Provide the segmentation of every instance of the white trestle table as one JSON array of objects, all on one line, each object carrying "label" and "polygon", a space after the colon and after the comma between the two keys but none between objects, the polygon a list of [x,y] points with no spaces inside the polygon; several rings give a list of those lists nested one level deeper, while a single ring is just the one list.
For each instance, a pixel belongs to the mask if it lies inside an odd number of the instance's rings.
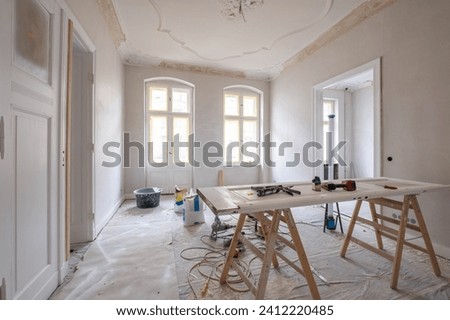
[{"label": "white trestle table", "polygon": [[[313,191],[311,182],[294,182],[270,184],[290,187],[301,192],[292,196],[284,192],[258,197],[252,186],[267,186],[267,184],[261,185],[228,186],[197,188],[198,194],[215,215],[240,214],[223,268],[220,280],[222,284],[226,283],[229,271],[231,267],[236,270],[254,295],[256,299],[264,299],[270,268],[279,266],[278,258],[280,258],[305,277],[313,299],[320,299],[320,295],[312,273],[311,268],[290,208],[356,200],[355,206],[341,250],[341,256],[345,257],[350,240],[359,245],[392,261],[391,288],[396,289],[399,275],[404,244],[428,254],[435,274],[440,276],[440,270],[430,237],[416,196],[425,192],[441,190],[450,190],[450,186],[445,185],[387,178],[356,179],[356,191],[347,191],[342,189]],[[262,260],[261,272],[256,287],[252,282],[243,272],[234,258],[239,240]],[[266,248],[263,252],[250,242],[241,232],[247,215],[259,220],[264,231]],[[377,248],[356,238],[352,235],[356,222],[370,226],[374,229],[377,242]],[[295,251],[301,266],[290,260],[283,254],[274,248],[277,239]],[[405,233],[407,228],[420,232],[423,238],[424,247],[405,241]],[[378,212],[376,205],[387,207],[400,211],[399,220],[385,216]],[[396,241],[396,248],[393,254],[389,253],[383,249],[382,237],[387,237]],[[372,220],[359,217],[360,208],[363,201],[369,202]],[[280,222],[286,223],[291,240],[284,237],[278,230]],[[408,223],[408,216],[410,209],[415,213],[417,225]],[[401,197],[401,201],[391,199]],[[329,181],[337,184],[342,181]]]}]

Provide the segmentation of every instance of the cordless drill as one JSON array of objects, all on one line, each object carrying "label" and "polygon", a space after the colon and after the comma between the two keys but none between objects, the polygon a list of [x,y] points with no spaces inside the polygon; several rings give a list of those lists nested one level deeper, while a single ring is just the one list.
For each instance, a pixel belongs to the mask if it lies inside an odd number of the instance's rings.
[{"label": "cordless drill", "polygon": [[342,184],[338,184],[330,183],[322,184],[322,188],[323,188],[328,191],[332,191],[337,189],[338,188],[342,188],[347,191],[355,191],[356,189],[356,182],[353,180],[346,180],[348,181],[343,181]]}]

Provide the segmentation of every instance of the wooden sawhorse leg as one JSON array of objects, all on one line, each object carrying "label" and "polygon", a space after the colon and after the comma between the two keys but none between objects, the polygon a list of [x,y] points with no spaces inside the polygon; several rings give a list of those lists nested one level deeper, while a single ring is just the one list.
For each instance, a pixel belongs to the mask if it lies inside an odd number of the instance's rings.
[{"label": "wooden sawhorse leg", "polygon": [[357,200],[355,207],[353,211],[351,219],[349,224],[347,233],[345,237],[344,242],[341,248],[341,257],[345,257],[346,252],[351,239],[355,224],[362,204],[362,200]]},{"label": "wooden sawhorse leg", "polygon": [[[369,203],[371,215],[372,216],[372,220],[375,226],[379,224],[376,212],[376,208],[374,203],[371,202]],[[378,249],[383,250],[383,243],[381,235],[381,232],[379,228],[376,228],[375,231],[378,248]]]},{"label": "wooden sawhorse leg", "polygon": [[[271,219],[260,217],[256,219],[263,221],[268,230],[265,234],[266,248],[264,254],[260,251],[245,238],[240,234],[245,221],[247,214],[240,214],[234,235],[229,248],[220,279],[220,284],[225,284],[227,280],[229,271],[231,267],[235,268],[243,280],[255,296],[256,299],[262,299],[264,298],[271,266],[273,262],[274,267],[278,267],[278,262],[276,258],[277,253],[275,248],[276,240],[281,237],[278,233],[279,222],[283,220],[287,225],[291,235],[293,243],[287,242],[288,246],[296,251],[302,268],[300,270],[296,265],[295,269],[305,276],[307,282],[311,292],[313,299],[320,299],[320,295],[317,288],[310,266],[291,212],[289,209],[270,211]],[[255,287],[247,277],[243,273],[233,258],[240,238],[253,252],[262,259],[262,264],[257,286]],[[251,214],[254,216],[263,215],[264,213]],[[279,254],[281,258],[286,259],[283,254]]]},{"label": "wooden sawhorse leg", "polygon": [[320,299],[320,295],[312,273],[311,268],[309,263],[303,246],[300,238],[298,230],[296,226],[295,221],[289,208],[284,211],[284,215],[295,247],[302,269],[310,290],[313,299]]},{"label": "wooden sawhorse leg", "polygon": [[236,251],[239,239],[245,220],[247,216],[246,214],[240,214],[235,230],[233,237],[228,250],[222,273],[220,278],[220,282],[221,284],[225,284],[227,280],[229,272],[230,267],[231,267],[234,255]]},{"label": "wooden sawhorse leg", "polygon": [[416,196],[411,197],[411,203],[420,229],[422,234],[425,246],[429,255],[434,272],[436,276],[440,276],[441,273],[437,259],[431,240],[427,229],[426,224],[424,219]]}]

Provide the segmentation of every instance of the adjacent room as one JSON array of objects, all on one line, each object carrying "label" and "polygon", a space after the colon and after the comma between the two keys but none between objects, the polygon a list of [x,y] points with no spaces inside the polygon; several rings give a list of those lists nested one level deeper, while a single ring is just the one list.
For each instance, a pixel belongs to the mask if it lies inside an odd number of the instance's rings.
[{"label": "adjacent room", "polygon": [[448,201],[450,186],[450,89],[450,0],[6,0],[0,3],[0,45],[0,300],[37,299],[204,300],[290,299],[368,300],[403,299],[446,300],[450,299],[450,249]]}]

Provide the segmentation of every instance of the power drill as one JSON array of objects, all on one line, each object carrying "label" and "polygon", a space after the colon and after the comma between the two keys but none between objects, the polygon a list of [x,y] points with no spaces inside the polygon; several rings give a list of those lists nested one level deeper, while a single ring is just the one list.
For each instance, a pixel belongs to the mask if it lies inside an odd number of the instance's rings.
[{"label": "power drill", "polygon": [[346,180],[348,181],[343,181],[342,184],[327,183],[322,185],[322,189],[323,188],[328,191],[332,191],[337,189],[338,188],[342,188],[346,191],[355,191],[356,189],[356,182],[353,180]]}]

